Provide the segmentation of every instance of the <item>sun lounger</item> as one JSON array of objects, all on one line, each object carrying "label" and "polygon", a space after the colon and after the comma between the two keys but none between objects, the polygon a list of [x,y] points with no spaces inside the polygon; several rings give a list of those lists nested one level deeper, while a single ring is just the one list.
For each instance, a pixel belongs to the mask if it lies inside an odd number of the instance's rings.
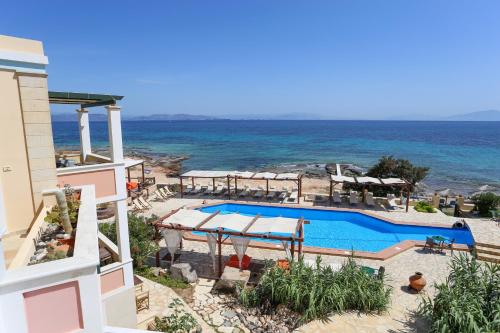
[{"label": "sun lounger", "polygon": [[142,207],[146,207],[146,209],[148,209],[152,208],[152,205],[148,202],[141,196],[136,199],[144,206]]},{"label": "sun lounger", "polygon": [[297,202],[298,197],[298,193],[297,191],[293,191],[289,196],[284,199],[284,202],[287,203],[293,203]]},{"label": "sun lounger", "polygon": [[358,193],[355,191],[351,191],[350,194],[349,201],[351,205],[357,205],[358,203]]},{"label": "sun lounger", "polygon": [[372,208],[375,204],[373,197],[373,193],[372,192],[368,192],[366,193],[366,197],[365,199],[366,203],[368,206],[372,206]]},{"label": "sun lounger", "polygon": [[202,190],[202,186],[200,184],[196,184],[195,188],[192,190],[190,194],[197,194],[201,192]]},{"label": "sun lounger", "polygon": [[214,189],[212,185],[209,185],[204,187],[204,192],[203,190],[202,195],[207,195],[207,196],[211,194],[212,194]]},{"label": "sun lounger", "polygon": [[191,185],[187,185],[183,193],[186,194],[190,194],[193,189],[193,186]]},{"label": "sun lounger", "polygon": [[164,188],[160,188],[156,191],[163,197],[163,199],[167,200],[165,199],[169,199],[170,196],[168,194],[165,190]]},{"label": "sun lounger", "polygon": [[264,196],[264,192],[262,188],[259,188],[253,195],[254,198],[258,199],[263,197]]},{"label": "sun lounger", "polygon": [[238,197],[245,197],[249,195],[250,195],[250,188],[248,186],[244,186],[246,187],[238,194]]},{"label": "sun lounger", "polygon": [[169,190],[168,186],[164,186],[159,189],[162,194],[167,198],[172,197],[176,195],[176,193]]},{"label": "sun lounger", "polygon": [[218,185],[214,192],[212,193],[215,195],[222,195],[225,191],[225,187],[222,185]]},{"label": "sun lounger", "polygon": [[424,250],[428,249],[429,250],[432,252],[434,252],[436,248],[437,249],[439,250],[439,243],[431,237],[426,237],[426,242],[423,249]]},{"label": "sun lounger", "polygon": [[176,194],[176,192],[175,191],[171,191],[168,186],[166,186],[163,188],[164,190],[167,194],[167,195],[171,196],[175,196]]},{"label": "sun lounger", "polygon": [[158,200],[163,201],[167,199],[159,190],[158,188],[155,192],[154,190],[153,196],[154,194]]},{"label": "sun lounger", "polygon": [[266,196],[267,199],[269,200],[273,199],[276,195],[277,193],[275,188],[271,188],[269,192]]},{"label": "sun lounger", "polygon": [[278,199],[283,202],[285,199],[289,194],[288,188],[284,187],[283,186],[283,191],[279,194]]},{"label": "sun lounger", "polygon": [[341,192],[335,191],[333,193],[333,203],[337,204],[341,204],[342,203],[342,199],[340,193]]},{"label": "sun lounger", "polygon": [[143,206],[138,200],[139,199],[134,199],[133,198],[132,203],[134,207],[134,211],[138,211],[141,212],[147,210],[148,208]]}]

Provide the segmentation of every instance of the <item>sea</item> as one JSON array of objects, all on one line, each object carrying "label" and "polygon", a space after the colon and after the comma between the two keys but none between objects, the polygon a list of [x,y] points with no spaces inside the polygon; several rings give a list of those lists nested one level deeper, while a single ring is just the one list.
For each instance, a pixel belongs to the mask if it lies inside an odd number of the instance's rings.
[{"label": "sea", "polygon": [[[188,156],[183,163],[183,171],[194,169],[213,170],[262,170],[280,168],[322,167],[327,163],[351,163],[368,170],[383,154],[410,160],[415,165],[429,167],[430,171],[424,182],[430,191],[450,188],[460,193],[467,194],[486,184],[500,188],[500,122],[359,121],[245,120],[212,120],[208,121],[122,121],[124,148],[156,156]],[[56,149],[71,149],[79,146],[78,122],[53,122],[53,130]],[[93,149],[108,148],[107,122],[91,122],[90,129]]]}]

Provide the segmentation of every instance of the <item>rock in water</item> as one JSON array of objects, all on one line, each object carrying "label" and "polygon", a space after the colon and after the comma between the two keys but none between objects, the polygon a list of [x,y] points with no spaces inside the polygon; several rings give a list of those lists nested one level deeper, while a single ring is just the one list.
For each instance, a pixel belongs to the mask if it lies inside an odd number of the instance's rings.
[{"label": "rock in water", "polygon": [[170,268],[170,271],[172,278],[179,279],[189,283],[193,283],[197,281],[198,279],[196,271],[193,269],[189,263],[175,263],[177,264],[173,264]]}]

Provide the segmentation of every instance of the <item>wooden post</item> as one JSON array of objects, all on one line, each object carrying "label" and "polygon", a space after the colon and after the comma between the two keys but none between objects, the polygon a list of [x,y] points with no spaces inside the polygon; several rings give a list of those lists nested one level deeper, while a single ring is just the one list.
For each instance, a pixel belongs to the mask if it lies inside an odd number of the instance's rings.
[{"label": "wooden post", "polygon": [[212,181],[213,185],[212,183],[213,187],[213,191],[215,191],[215,178],[212,178]]},{"label": "wooden post", "polygon": [[234,178],[235,182],[235,198],[237,198],[238,191],[237,182],[237,177]]},{"label": "wooden post", "polygon": [[407,187],[407,196],[406,207],[406,211],[407,213],[409,209],[410,193],[410,187]]},{"label": "wooden post", "polygon": [[140,165],[142,165],[142,182],[145,183],[145,175],[144,162]]},{"label": "wooden post", "polygon": [[269,179],[266,179],[266,195],[270,194],[269,193]]},{"label": "wooden post", "polygon": [[300,203],[300,199],[302,194],[302,176],[299,176],[298,185],[298,196],[297,201],[298,205]]},{"label": "wooden post", "polygon": [[191,177],[191,183],[194,190],[195,185],[194,178],[195,177]]},{"label": "wooden post", "polygon": [[292,259],[294,258],[295,246],[295,242],[292,238],[291,245],[291,253]]},{"label": "wooden post", "polygon": [[218,269],[219,277],[219,279],[222,275],[222,253],[221,249],[222,239],[222,235],[220,232],[220,230],[217,231],[218,235],[218,265],[219,271]]},{"label": "wooden post", "polygon": [[299,238],[302,240],[299,240],[298,248],[299,258],[302,253],[302,246],[304,234],[304,225],[302,222],[301,225],[299,233]]},{"label": "wooden post", "polygon": [[333,183],[331,179],[330,181],[329,193],[329,197],[330,205],[334,204],[333,203]]},{"label": "wooden post", "polygon": [[180,183],[180,197],[183,198],[183,180],[182,176],[179,177]]},{"label": "wooden post", "polygon": [[231,191],[230,184],[231,186],[230,182],[230,178],[228,174],[227,179],[228,195],[228,199],[231,199]]}]

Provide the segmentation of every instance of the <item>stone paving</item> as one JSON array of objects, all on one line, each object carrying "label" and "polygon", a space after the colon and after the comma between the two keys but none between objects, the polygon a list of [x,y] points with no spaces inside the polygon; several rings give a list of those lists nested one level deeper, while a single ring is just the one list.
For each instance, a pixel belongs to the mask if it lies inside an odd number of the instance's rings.
[{"label": "stone paving", "polygon": [[[349,313],[331,316],[327,322],[313,321],[299,328],[297,332],[426,332],[426,322],[415,314],[423,295],[431,296],[435,293],[434,284],[445,280],[449,271],[450,253],[440,254],[429,253],[420,248],[413,248],[384,261],[365,259],[355,259],[360,264],[376,268],[382,265],[386,268],[387,282],[393,289],[390,311],[382,315],[360,315],[356,313]],[[202,278],[196,287],[192,300],[189,304],[205,319],[210,323],[216,326],[218,331],[229,332],[248,331],[238,315],[234,316],[227,299],[210,293],[215,276],[207,244],[203,242],[184,241],[180,261],[192,263],[198,274]],[[423,214],[412,210],[408,213],[397,211],[380,211],[374,213],[395,220],[401,220],[409,222],[427,222],[450,225],[457,219],[440,213],[432,214]],[[172,199],[165,202],[159,203],[153,202],[153,213],[160,216],[182,206],[192,206],[201,204],[205,199]],[[255,262],[265,258],[274,260],[286,257],[283,251],[253,248],[248,248],[247,253]],[[428,284],[422,294],[415,294],[408,291],[408,277],[417,271],[422,272]],[[482,224],[477,227],[479,220],[474,220],[475,228],[495,241],[498,234]],[[321,257],[325,263],[340,263],[346,258],[325,255]],[[235,253],[231,245],[222,245],[222,253],[225,258]],[[305,254],[305,260],[313,260],[317,257],[312,254]]]},{"label": "stone paving", "polygon": [[174,298],[180,299],[184,306],[181,308],[186,312],[192,314],[200,326],[201,326],[202,332],[215,332],[212,327],[208,324],[194,311],[185,303],[179,295],[175,293],[172,289],[139,276],[139,277],[144,283],[143,290],[149,290],[150,304],[149,309],[141,310],[137,315],[138,329],[147,329],[148,323],[152,321],[155,316],[167,316],[172,313],[172,309],[168,307]]}]

